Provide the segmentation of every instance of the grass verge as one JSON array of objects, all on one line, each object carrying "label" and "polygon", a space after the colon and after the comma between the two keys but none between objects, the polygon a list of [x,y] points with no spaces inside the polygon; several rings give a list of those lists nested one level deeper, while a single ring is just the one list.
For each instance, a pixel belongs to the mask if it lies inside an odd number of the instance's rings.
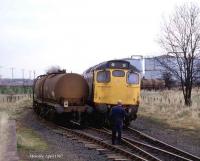
[{"label": "grass verge", "polygon": [[25,126],[23,122],[28,112],[32,106],[32,101],[30,98],[26,98],[26,97],[14,103],[13,102],[11,103],[0,102],[0,117],[3,116],[8,116],[8,119],[16,120],[17,126],[16,125],[17,143],[17,148],[21,160],[25,160],[30,159],[29,156],[29,152],[40,152],[44,151],[48,149],[48,145],[47,142],[32,129]]},{"label": "grass verge", "polygon": [[29,128],[23,127],[21,127],[17,129],[17,146],[18,150],[27,151],[45,151],[48,147],[47,143],[36,133],[31,129]]},{"label": "grass verge", "polygon": [[199,103],[200,99],[200,95],[199,91],[193,91],[193,105],[190,107],[184,106],[184,103],[181,91],[170,91],[166,90],[168,91],[142,91],[142,94],[141,99],[142,97],[140,108],[138,114],[143,117],[150,118],[151,120],[155,120],[157,123],[170,125],[169,126],[169,127],[174,128],[179,128],[184,129],[190,131],[196,131],[200,134],[200,108]]}]

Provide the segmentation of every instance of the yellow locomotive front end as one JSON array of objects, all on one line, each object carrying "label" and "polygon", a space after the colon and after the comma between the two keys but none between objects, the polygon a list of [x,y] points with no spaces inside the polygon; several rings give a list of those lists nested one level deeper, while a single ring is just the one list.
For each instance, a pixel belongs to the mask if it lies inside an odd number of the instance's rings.
[{"label": "yellow locomotive front end", "polygon": [[93,78],[94,84],[94,95],[93,100],[97,111],[101,112],[102,113],[109,113],[109,112],[113,106],[117,105],[118,100],[121,100],[124,107],[127,113],[127,115],[125,119],[125,125],[129,125],[131,121],[136,119],[137,117],[137,113],[140,101],[140,75],[138,71],[132,66],[126,62],[120,61],[122,62],[113,61],[109,62],[107,68],[100,68],[94,71],[94,80]]},{"label": "yellow locomotive front end", "polygon": [[123,60],[113,60],[101,63],[87,70],[84,74],[84,76],[87,81],[89,85],[90,90],[88,100],[93,108],[94,106],[94,111],[95,115],[94,119],[101,118],[97,122],[103,122],[109,119],[109,113],[113,106],[117,105],[117,101],[121,100],[124,107],[127,113],[125,120],[125,124],[128,125],[133,120],[137,119],[137,113],[140,100],[140,75],[138,70],[127,61]]},{"label": "yellow locomotive front end", "polygon": [[140,79],[139,74],[130,70],[114,69],[107,69],[105,70],[99,70],[94,72],[95,77],[94,84],[95,82],[94,91],[94,102],[97,104],[116,105],[118,100],[122,101],[124,106],[126,107],[133,106],[138,106],[140,101]]}]

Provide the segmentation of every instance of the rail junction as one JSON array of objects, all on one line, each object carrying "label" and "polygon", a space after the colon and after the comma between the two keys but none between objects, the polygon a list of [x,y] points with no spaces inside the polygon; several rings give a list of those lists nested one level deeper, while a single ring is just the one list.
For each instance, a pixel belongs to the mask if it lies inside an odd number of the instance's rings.
[{"label": "rail junction", "polygon": [[[122,143],[119,145],[111,145],[111,130],[106,128],[100,129],[89,127],[85,129],[81,129],[78,124],[73,124],[73,127],[70,126],[70,128],[62,126],[47,122],[48,126],[57,133],[61,135],[72,139],[82,143],[89,149],[96,149],[101,154],[106,155],[109,160],[115,160],[119,161],[128,160],[151,161],[169,161],[167,160],[176,161],[200,161],[200,158],[194,155],[189,153],[167,144],[132,128],[124,129],[122,139]],[[46,125],[46,120],[45,123]]]}]

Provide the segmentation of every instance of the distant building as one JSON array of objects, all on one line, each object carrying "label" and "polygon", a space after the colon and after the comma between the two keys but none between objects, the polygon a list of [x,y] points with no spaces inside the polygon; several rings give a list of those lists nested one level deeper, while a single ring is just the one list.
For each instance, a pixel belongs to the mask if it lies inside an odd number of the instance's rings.
[{"label": "distant building", "polygon": [[137,57],[136,59],[133,55],[131,58],[127,58],[123,59],[128,61],[140,71],[142,76],[143,77],[147,79],[161,79],[162,77],[162,75],[165,70],[155,58],[156,57],[149,57],[137,56]]},{"label": "distant building", "polygon": [[[167,72],[165,68],[162,66],[161,65],[159,61],[162,61],[164,56],[166,59],[166,55],[160,55],[162,56],[150,57],[146,57],[140,56],[140,58],[136,58],[133,56],[130,58],[125,58],[123,59],[128,61],[137,68],[141,71],[142,78],[143,77],[147,79],[162,79],[164,73]],[[195,75],[197,79],[196,82],[200,82],[200,59],[198,59],[194,61],[195,67],[193,68],[197,68],[194,70],[198,71]],[[177,62],[175,57],[169,57],[167,55],[167,59],[170,60],[169,63],[171,62],[171,68],[178,68],[178,67]],[[172,76],[172,79],[175,81],[178,79],[174,76]],[[199,71],[196,69],[199,68]],[[179,71],[178,69],[176,70]]]}]

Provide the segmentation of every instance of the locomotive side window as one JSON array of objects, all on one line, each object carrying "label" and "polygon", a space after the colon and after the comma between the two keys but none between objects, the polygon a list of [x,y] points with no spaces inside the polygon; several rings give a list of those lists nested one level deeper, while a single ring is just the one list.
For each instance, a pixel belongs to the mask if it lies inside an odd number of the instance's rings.
[{"label": "locomotive side window", "polygon": [[129,72],[127,74],[127,83],[132,84],[139,84],[139,75],[137,73]]},{"label": "locomotive side window", "polygon": [[105,83],[110,82],[110,71],[100,71],[98,72],[97,73],[97,82],[101,83]]},{"label": "locomotive side window", "polygon": [[116,77],[124,77],[125,76],[125,72],[121,70],[114,70],[112,73],[113,76]]}]

